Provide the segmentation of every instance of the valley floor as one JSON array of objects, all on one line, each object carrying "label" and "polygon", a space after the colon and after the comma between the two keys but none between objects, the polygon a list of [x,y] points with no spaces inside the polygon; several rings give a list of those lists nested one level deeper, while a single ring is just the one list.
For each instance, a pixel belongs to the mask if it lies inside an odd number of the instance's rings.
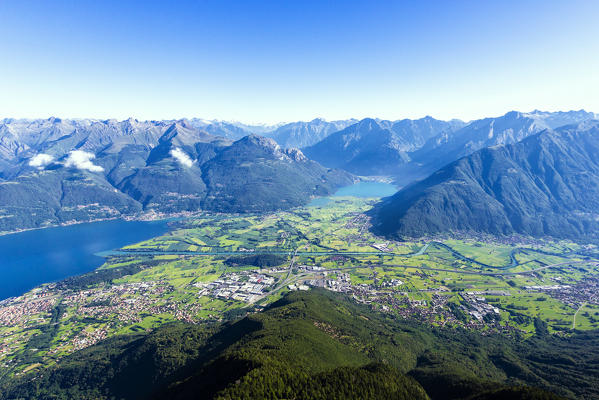
[{"label": "valley floor", "polygon": [[369,230],[369,220],[365,213],[376,200],[351,197],[333,197],[325,205],[305,207],[264,215],[208,214],[174,220],[168,234],[104,254],[107,262],[96,271],[56,283],[43,285],[21,296],[0,302],[0,353],[1,379],[30,373],[51,365],[63,357],[112,336],[146,331],[176,320],[202,324],[212,324],[262,309],[288,292],[318,287],[351,295],[355,301],[369,305],[373,310],[440,326],[460,326],[490,334],[496,331],[517,338],[545,331],[558,335],[569,335],[574,330],[599,329],[599,266],[595,247],[562,241],[556,242],[523,238],[493,238],[471,235],[428,238],[413,242],[388,241],[375,236]]}]

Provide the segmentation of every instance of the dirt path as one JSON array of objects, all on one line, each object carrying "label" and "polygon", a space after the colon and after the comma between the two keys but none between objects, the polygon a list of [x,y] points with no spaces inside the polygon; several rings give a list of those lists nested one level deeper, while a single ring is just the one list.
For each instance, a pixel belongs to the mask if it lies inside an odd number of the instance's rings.
[{"label": "dirt path", "polygon": [[576,317],[579,312],[587,303],[585,302],[583,302],[580,306],[575,313],[573,317],[572,329],[575,329],[576,321]]}]

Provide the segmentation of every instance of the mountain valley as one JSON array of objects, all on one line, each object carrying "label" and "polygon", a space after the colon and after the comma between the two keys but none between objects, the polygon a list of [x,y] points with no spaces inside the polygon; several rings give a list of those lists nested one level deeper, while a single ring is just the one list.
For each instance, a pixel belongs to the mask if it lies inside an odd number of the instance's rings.
[{"label": "mountain valley", "polygon": [[[530,399],[595,398],[599,385],[593,355],[599,323],[599,252],[597,246],[599,126],[592,113],[533,111],[468,122],[424,119],[391,121],[372,119],[257,126],[195,119],[174,121],[4,120],[0,145],[0,229],[5,232],[103,219],[167,219],[168,233],[100,253],[105,262],[96,270],[38,286],[20,295],[0,301],[0,398],[121,398],[216,398]],[[407,184],[390,197],[394,187],[381,181]]]}]

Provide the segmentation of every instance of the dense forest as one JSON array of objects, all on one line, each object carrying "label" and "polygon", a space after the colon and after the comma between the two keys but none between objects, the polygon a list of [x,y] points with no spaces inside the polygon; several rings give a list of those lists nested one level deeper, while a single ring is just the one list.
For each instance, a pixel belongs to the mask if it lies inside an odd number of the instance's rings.
[{"label": "dense forest", "polygon": [[70,356],[56,365],[38,373],[2,383],[0,399],[33,398],[45,399],[88,398],[109,399],[186,398],[229,399],[235,398],[372,399],[541,399],[573,398],[588,399],[599,397],[599,336],[596,332],[576,333],[569,337],[552,336],[542,329],[532,338],[513,338],[458,329],[426,326],[421,323],[374,312],[368,306],[357,304],[345,296],[322,290],[290,293],[261,312],[247,315],[238,320],[216,325],[202,326],[177,323],[164,326],[148,334],[114,337]]},{"label": "dense forest", "polygon": [[225,262],[227,265],[236,266],[247,266],[266,267],[277,266],[282,264],[286,262],[287,258],[279,255],[273,254],[254,254],[256,255],[238,256],[233,256],[228,258]]}]

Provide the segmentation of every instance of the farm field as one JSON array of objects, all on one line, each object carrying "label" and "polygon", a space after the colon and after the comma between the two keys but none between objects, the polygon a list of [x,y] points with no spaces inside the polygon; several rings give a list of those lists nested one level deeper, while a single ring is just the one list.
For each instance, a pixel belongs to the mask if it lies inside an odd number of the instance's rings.
[{"label": "farm field", "polygon": [[261,309],[288,291],[320,287],[349,294],[356,301],[368,304],[374,309],[404,318],[415,318],[434,324],[500,332],[510,335],[526,337],[541,328],[555,334],[568,335],[573,330],[599,329],[599,267],[594,256],[595,248],[568,242],[553,242],[521,238],[496,238],[467,236],[422,238],[416,241],[388,241],[372,235],[367,214],[376,198],[334,197],[324,204],[263,215],[233,214],[207,214],[192,218],[172,220],[169,233],[105,254],[106,262],[96,271],[39,287],[21,296],[0,302],[0,363],[4,376],[24,374],[51,365],[59,358],[111,336],[146,331],[176,320],[202,324],[212,324]]}]

